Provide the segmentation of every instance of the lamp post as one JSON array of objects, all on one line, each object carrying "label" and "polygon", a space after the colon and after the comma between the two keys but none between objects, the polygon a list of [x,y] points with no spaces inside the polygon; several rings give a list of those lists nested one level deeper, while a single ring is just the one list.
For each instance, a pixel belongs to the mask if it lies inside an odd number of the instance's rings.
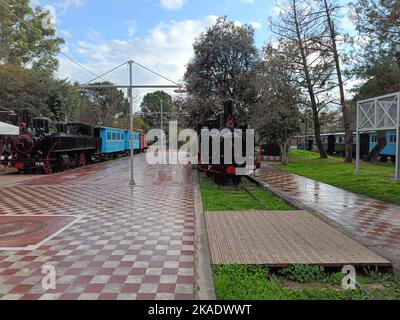
[{"label": "lamp post", "polygon": [[164,145],[164,122],[163,105],[163,101],[161,98],[160,102],[161,122],[160,121],[161,129],[161,147],[165,146]]},{"label": "lamp post", "polygon": [[[183,92],[183,85],[178,84],[143,66],[132,60],[131,60],[118,67],[119,68],[124,65],[129,64],[129,85],[114,85],[110,84],[104,85],[93,85],[87,84],[79,86],[83,89],[90,89],[99,88],[97,89],[111,88],[128,89],[129,102],[130,106],[130,179],[129,186],[135,186],[136,184],[134,180],[134,148],[133,144],[134,140],[134,120],[133,89],[176,89]],[[175,84],[173,85],[133,85],[133,66],[134,64],[151,72]],[[110,71],[116,70],[118,68],[115,68]]]},{"label": "lamp post", "polygon": [[133,62],[131,59],[129,62],[128,60],[129,68],[130,88],[128,89],[129,93],[130,115],[130,163],[131,169],[130,171],[131,175],[129,184],[130,186],[134,186],[136,185],[134,179],[134,150],[133,146],[134,140],[133,134],[134,135],[134,119],[133,98],[133,88],[132,90],[133,82]]}]

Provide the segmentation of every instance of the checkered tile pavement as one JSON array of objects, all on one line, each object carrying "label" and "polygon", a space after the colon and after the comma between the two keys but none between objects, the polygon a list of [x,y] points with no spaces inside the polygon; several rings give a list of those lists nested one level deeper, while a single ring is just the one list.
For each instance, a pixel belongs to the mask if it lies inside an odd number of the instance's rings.
[{"label": "checkered tile pavement", "polygon": [[289,196],[298,201],[304,204],[337,223],[353,234],[364,239],[376,248],[381,248],[390,254],[395,263],[400,263],[400,207],[348,192],[313,180],[289,173],[279,171],[270,167],[263,167],[257,171],[258,179],[284,192]]},{"label": "checkered tile pavement", "polygon": [[[82,300],[183,299],[193,299],[194,281],[194,235],[193,190],[191,182],[191,171],[181,166],[148,168],[143,154],[135,158],[137,187],[127,187],[129,159],[105,163],[58,175],[41,177],[28,182],[0,189],[0,215],[17,215],[21,216],[46,215],[81,216],[80,220],[34,251],[0,251],[0,299],[50,300],[55,299]],[[45,290],[42,286],[42,267],[48,265],[55,267],[57,283],[56,290]]]}]

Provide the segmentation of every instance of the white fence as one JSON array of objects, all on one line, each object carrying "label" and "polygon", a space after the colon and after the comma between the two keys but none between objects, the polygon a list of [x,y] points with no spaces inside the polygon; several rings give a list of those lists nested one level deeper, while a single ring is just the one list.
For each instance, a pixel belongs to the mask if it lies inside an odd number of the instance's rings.
[{"label": "white fence", "polygon": [[396,131],[396,168],[395,179],[400,182],[400,105],[400,92],[391,94],[358,102],[357,107],[357,173],[360,173],[360,134],[363,132],[390,131],[388,130]]}]

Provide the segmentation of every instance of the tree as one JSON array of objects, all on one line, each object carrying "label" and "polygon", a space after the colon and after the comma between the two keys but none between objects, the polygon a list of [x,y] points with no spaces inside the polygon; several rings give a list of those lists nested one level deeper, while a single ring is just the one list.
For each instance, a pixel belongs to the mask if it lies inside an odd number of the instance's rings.
[{"label": "tree", "polygon": [[331,80],[334,68],[331,54],[322,49],[329,43],[329,33],[322,16],[320,12],[315,12],[311,3],[307,0],[282,0],[277,4],[281,11],[279,18],[271,22],[271,30],[277,35],[279,42],[286,43],[292,50],[285,50],[285,54],[290,60],[291,66],[296,72],[296,82],[304,91],[308,96],[308,105],[312,112],[312,116],[314,125],[315,141],[321,158],[327,158],[327,153],[321,139],[321,128],[319,116],[320,112],[328,105],[327,98],[327,94],[334,86]]},{"label": "tree", "polygon": [[45,116],[49,114],[49,110],[47,102],[49,91],[49,84],[48,79],[41,77],[36,71],[25,69],[19,66],[7,64],[9,65],[0,65],[0,106],[5,107],[14,111],[20,113],[22,109],[29,108],[37,115],[41,115]]},{"label": "tree", "polygon": [[81,100],[78,84],[72,84],[66,80],[51,79],[49,87],[48,101],[47,102],[50,113],[49,117],[57,121],[62,122],[66,120],[71,122],[76,121],[79,117],[80,106]]},{"label": "tree", "polygon": [[106,82],[101,83],[93,83],[94,88],[87,89],[82,97],[82,102],[80,108],[80,120],[83,122],[94,125],[99,125],[112,127],[122,118],[129,114],[129,103],[122,91],[115,88],[95,88],[95,86],[102,85],[109,85],[112,83]]},{"label": "tree", "polygon": [[221,111],[220,107],[225,99],[230,98],[234,100],[235,110],[235,116],[242,119],[247,117],[248,109],[255,103],[256,93],[254,85],[258,60],[258,54],[254,40],[254,30],[250,25],[237,26],[234,22],[228,21],[226,17],[220,17],[215,24],[202,34],[194,43],[194,58],[189,64],[184,78],[186,82],[189,95],[189,99],[201,101],[200,109],[194,110],[189,110],[190,113],[195,112],[200,120],[204,120],[210,116],[214,116]]},{"label": "tree", "polygon": [[392,57],[400,67],[400,4],[398,0],[358,0],[354,5],[356,16],[356,26],[361,36],[364,40],[367,39],[367,45],[364,44],[362,48],[364,61],[369,64],[384,56]]},{"label": "tree", "polygon": [[[382,57],[372,66],[368,68],[368,71],[364,74],[370,78],[358,88],[355,90],[356,94],[353,101],[354,105],[358,101],[367,99],[391,93],[400,91],[400,67],[396,61],[391,57]],[[386,135],[386,131],[378,131],[378,141],[376,146],[368,155],[364,160],[368,162],[375,162],[387,144]]]},{"label": "tree", "polygon": [[[361,100],[390,93],[395,92],[400,90],[400,3],[396,0],[359,0],[354,4],[356,15],[356,27],[360,34],[360,38],[364,40],[357,52],[358,57],[356,66],[352,71],[353,75],[363,78],[367,81],[356,90],[355,100]],[[377,145],[364,160],[370,162],[374,162],[387,144],[385,130],[378,132],[378,141]]]},{"label": "tree", "polygon": [[55,55],[60,51],[59,47],[64,41],[56,36],[56,31],[53,27],[48,25],[44,28],[43,22],[48,13],[44,11],[39,7],[32,9],[29,4],[29,0],[2,0],[0,4],[0,63],[17,65],[22,67],[31,66],[38,69],[55,71],[58,65],[58,61]]},{"label": "tree", "polygon": [[400,5],[398,1],[390,0],[359,0],[354,4],[356,15],[356,27],[364,43],[356,51],[357,56],[355,68],[352,71],[352,75],[366,80],[367,81],[356,90],[356,98],[361,99],[382,95],[400,90]]},{"label": "tree", "polygon": [[264,50],[264,58],[260,70],[262,75],[260,93],[260,100],[255,110],[252,122],[260,136],[266,142],[277,142],[280,146],[282,161],[283,165],[288,163],[288,150],[290,137],[299,130],[300,112],[299,114],[298,104],[300,100],[300,93],[293,84],[293,73],[290,69],[290,63],[287,58],[287,56],[278,50],[274,49],[269,45]]},{"label": "tree", "polygon": [[[144,121],[149,125],[147,126],[153,127],[160,126],[161,112],[161,100],[163,104],[163,112],[168,113],[173,112],[173,101],[171,95],[163,91],[157,91],[153,93],[149,93],[145,95],[141,104],[141,109],[144,114]],[[164,115],[164,122],[166,118]]]},{"label": "tree", "polygon": [[343,126],[345,131],[345,162],[352,163],[352,153],[353,134],[350,121],[350,114],[346,100],[345,93],[344,84],[341,66],[341,59],[343,57],[338,47],[338,35],[337,27],[338,23],[335,18],[341,8],[331,0],[323,0],[322,6],[325,16],[325,22],[329,31],[330,43],[323,45],[323,49],[325,49],[332,54],[336,72],[340,97],[340,104],[342,111]]},{"label": "tree", "polygon": [[37,116],[44,116],[55,122],[63,121],[67,118],[70,120],[77,120],[79,114],[80,96],[77,85],[72,84],[65,80],[60,80],[46,77],[49,76],[36,70],[22,68],[18,66],[8,64],[6,65],[0,65],[0,105],[21,114],[22,109],[28,108],[32,110],[33,114]]}]

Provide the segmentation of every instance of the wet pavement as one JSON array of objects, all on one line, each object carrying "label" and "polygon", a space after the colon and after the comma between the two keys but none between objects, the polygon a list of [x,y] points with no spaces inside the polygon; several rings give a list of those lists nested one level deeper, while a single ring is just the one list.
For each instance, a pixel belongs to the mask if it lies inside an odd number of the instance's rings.
[{"label": "wet pavement", "polygon": [[[123,300],[146,299],[193,299],[194,277],[194,220],[192,170],[182,166],[151,166],[146,163],[145,154],[135,156],[135,179],[137,186],[129,188],[129,157],[50,176],[42,176],[24,180],[14,179],[0,187],[0,299],[26,299],[30,300],[45,299]],[[56,288],[45,290],[42,284],[45,270],[50,266],[56,269]],[[7,176],[0,176],[1,180]]]},{"label": "wet pavement", "polygon": [[293,174],[280,171],[270,166],[264,166],[256,172],[257,178],[260,182],[271,186],[297,202],[299,202],[309,208],[332,221],[347,231],[364,244],[387,258],[396,265],[400,265],[400,207],[359,195],[310,179]]}]

